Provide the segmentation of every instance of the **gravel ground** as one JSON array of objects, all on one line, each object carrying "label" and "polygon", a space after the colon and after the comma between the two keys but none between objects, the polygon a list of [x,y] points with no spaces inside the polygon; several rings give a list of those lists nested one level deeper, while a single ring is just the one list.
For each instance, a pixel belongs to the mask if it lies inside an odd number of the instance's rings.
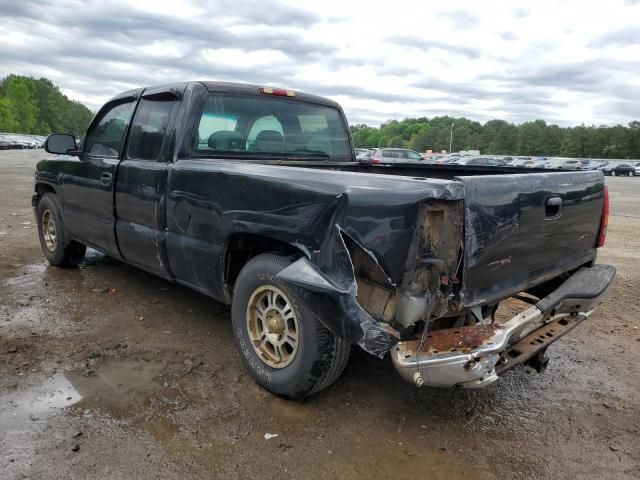
[{"label": "gravel ground", "polygon": [[607,244],[598,260],[615,264],[619,273],[612,295],[588,321],[549,349],[550,366],[542,376],[524,368],[511,372],[483,391],[416,389],[396,376],[389,359],[380,360],[355,349],[344,376],[332,387],[302,403],[284,402],[258,387],[244,371],[233,343],[228,308],[199,294],[157,278],[92,251],[80,268],[64,270],[46,265],[40,249],[30,204],[35,162],[46,154],[41,151],[0,151],[0,469],[2,478],[221,478],[236,479],[429,478],[523,478],[640,479],[640,294],[640,178],[607,178],[612,200],[612,213]]}]

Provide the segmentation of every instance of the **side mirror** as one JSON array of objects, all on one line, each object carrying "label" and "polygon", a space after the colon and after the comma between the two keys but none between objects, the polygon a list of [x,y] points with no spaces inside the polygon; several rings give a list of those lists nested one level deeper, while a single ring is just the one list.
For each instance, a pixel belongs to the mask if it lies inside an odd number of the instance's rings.
[{"label": "side mirror", "polygon": [[73,135],[67,134],[54,133],[49,135],[45,141],[44,146],[45,151],[49,153],[65,155],[77,155],[77,146],[75,138]]}]

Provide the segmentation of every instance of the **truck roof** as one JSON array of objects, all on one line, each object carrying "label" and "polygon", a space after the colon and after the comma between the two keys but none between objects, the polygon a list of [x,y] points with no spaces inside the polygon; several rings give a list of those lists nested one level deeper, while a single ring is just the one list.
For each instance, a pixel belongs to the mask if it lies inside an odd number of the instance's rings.
[{"label": "truck roof", "polygon": [[[110,101],[121,98],[140,95],[143,91],[165,89],[170,89],[172,88],[183,91],[189,83],[200,83],[210,92],[226,93],[247,95],[264,96],[259,89],[267,85],[259,85],[240,83],[213,81],[193,81],[189,82],[177,82],[132,89],[118,94],[110,99]],[[315,95],[295,90],[295,97],[285,97],[290,99],[313,103],[338,108],[340,108],[338,103],[330,99]]]},{"label": "truck roof", "polygon": [[[209,81],[203,81],[201,82],[209,92],[213,92],[236,93],[246,95],[262,96],[264,94],[260,92],[260,88],[268,85],[259,85],[227,82]],[[337,102],[324,97],[319,96],[294,90],[296,95],[294,98],[302,101],[335,107],[339,106]]]}]

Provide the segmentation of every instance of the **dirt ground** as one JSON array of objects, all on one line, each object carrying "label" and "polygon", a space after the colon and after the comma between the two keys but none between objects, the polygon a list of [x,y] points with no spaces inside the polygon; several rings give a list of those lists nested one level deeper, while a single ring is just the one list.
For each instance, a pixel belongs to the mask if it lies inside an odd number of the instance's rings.
[{"label": "dirt ground", "polygon": [[228,308],[192,291],[157,278],[92,251],[80,268],[65,270],[47,266],[41,253],[30,203],[35,162],[46,155],[41,151],[0,151],[0,478],[169,478],[282,479],[387,478],[391,479],[522,478],[639,479],[640,467],[640,178],[608,178],[613,207],[607,243],[598,260],[614,264],[619,270],[613,294],[588,321],[549,348],[550,366],[542,376],[526,368],[513,371],[484,391],[417,389],[398,378],[388,358],[381,360],[354,349],[346,374],[332,387],[301,404],[282,400],[259,388],[244,370],[233,342]]}]

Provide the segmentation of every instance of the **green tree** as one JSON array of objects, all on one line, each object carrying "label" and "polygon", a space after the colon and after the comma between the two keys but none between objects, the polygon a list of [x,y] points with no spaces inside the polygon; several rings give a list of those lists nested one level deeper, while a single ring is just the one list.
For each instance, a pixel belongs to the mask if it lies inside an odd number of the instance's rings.
[{"label": "green tree", "polygon": [[18,128],[18,122],[16,118],[16,113],[12,103],[9,99],[5,98],[0,98],[0,132],[15,132]]},{"label": "green tree", "polygon": [[93,116],[92,112],[82,104],[69,99],[48,79],[10,75],[0,81],[0,131],[22,133],[41,134],[45,135],[54,132],[67,132],[78,136],[82,136]]}]

